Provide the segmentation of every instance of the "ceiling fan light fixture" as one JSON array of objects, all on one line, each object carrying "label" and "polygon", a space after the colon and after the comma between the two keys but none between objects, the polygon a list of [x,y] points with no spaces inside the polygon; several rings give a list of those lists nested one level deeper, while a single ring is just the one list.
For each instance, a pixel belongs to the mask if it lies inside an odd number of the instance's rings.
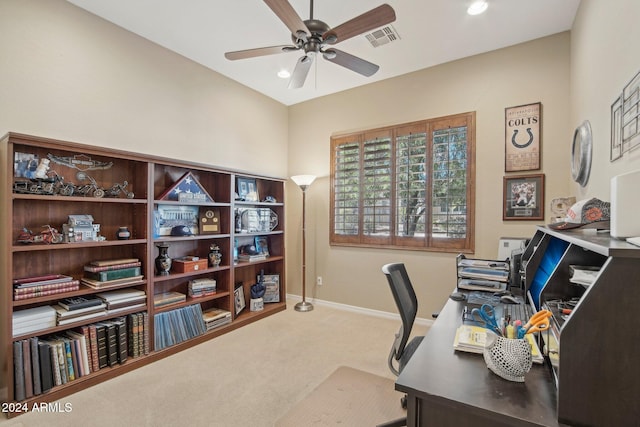
[{"label": "ceiling fan light fixture", "polygon": [[471,4],[467,10],[468,15],[477,15],[482,13],[487,10],[488,6],[488,2],[484,0],[476,0]]},{"label": "ceiling fan light fixture", "polygon": [[330,49],[323,52],[323,57],[328,60],[331,60],[336,58],[337,54],[335,50]]}]

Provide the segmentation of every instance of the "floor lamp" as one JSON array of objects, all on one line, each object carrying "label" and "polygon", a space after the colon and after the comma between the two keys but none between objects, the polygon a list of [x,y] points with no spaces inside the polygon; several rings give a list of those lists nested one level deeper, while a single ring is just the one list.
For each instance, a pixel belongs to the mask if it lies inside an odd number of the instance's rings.
[{"label": "floor lamp", "polygon": [[315,176],[311,175],[297,175],[290,178],[301,188],[303,194],[302,213],[302,301],[296,304],[294,307],[295,311],[305,312],[313,310],[313,305],[306,301],[306,191],[315,179]]}]

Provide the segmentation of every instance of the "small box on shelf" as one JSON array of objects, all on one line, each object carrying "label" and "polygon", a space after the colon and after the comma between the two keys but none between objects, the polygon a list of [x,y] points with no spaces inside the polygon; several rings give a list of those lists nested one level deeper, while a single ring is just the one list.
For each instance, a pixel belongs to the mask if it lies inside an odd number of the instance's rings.
[{"label": "small box on shelf", "polygon": [[188,256],[186,257],[178,258],[173,260],[172,266],[172,270],[177,273],[186,273],[190,272],[206,270],[208,261],[205,259],[201,259],[198,257]]}]

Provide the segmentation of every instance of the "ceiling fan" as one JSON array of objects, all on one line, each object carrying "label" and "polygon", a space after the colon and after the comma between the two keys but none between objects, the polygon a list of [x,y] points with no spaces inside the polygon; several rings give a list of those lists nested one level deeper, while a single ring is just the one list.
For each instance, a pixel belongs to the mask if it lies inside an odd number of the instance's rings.
[{"label": "ceiling fan", "polygon": [[299,59],[289,82],[289,88],[299,88],[303,86],[309,71],[316,55],[321,53],[325,59],[336,64],[368,77],[378,72],[379,66],[360,58],[329,46],[340,42],[395,21],[396,17],[393,8],[387,4],[379,6],[352,19],[332,28],[322,21],[313,18],[313,0],[310,0],[310,19],[303,21],[287,0],[263,0],[288,28],[292,34],[293,45],[282,45],[235,51],[225,53],[225,57],[230,60],[237,60],[300,50],[304,51],[304,55]]}]

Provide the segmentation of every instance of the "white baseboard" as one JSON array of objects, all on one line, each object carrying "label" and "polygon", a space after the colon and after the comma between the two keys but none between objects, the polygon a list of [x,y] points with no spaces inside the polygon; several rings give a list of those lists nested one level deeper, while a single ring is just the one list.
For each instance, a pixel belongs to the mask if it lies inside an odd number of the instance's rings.
[{"label": "white baseboard", "polygon": [[[354,306],[335,302],[316,299],[311,299],[307,298],[307,301],[315,305],[324,306],[356,313],[401,321],[399,313],[393,313]],[[431,319],[416,317],[414,323],[423,326],[431,326],[435,322]],[[286,299],[297,302],[302,300],[301,296],[290,294],[286,294]]]}]

